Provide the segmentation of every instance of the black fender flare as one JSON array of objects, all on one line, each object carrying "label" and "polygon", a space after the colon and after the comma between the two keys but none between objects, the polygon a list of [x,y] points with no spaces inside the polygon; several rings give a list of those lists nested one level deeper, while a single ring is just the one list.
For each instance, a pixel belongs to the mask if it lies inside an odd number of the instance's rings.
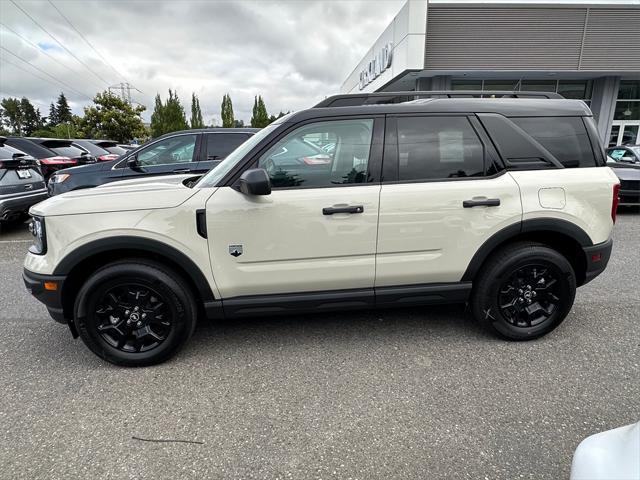
[{"label": "black fender flare", "polygon": [[487,239],[477,251],[472,258],[461,280],[462,281],[472,281],[478,272],[481,266],[493,251],[500,245],[524,233],[543,232],[549,232],[558,233],[571,238],[577,242],[580,246],[585,247],[593,246],[593,242],[587,233],[580,227],[566,220],[551,218],[540,218],[536,219],[530,219],[510,225],[500,230]]},{"label": "black fender flare", "polygon": [[208,282],[202,271],[189,257],[172,246],[157,240],[133,236],[115,236],[91,241],[79,247],[68,254],[59,262],[54,271],[53,275],[67,275],[78,265],[85,260],[98,254],[118,250],[130,250],[146,252],[167,258],[184,270],[197,289],[199,295],[203,302],[213,302],[215,298]]}]

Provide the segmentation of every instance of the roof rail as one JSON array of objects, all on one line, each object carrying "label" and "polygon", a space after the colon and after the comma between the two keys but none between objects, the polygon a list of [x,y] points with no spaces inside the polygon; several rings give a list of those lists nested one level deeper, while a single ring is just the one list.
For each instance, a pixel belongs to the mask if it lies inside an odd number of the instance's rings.
[{"label": "roof rail", "polygon": [[415,91],[393,92],[382,92],[333,95],[323,100],[312,108],[318,108],[352,106],[375,104],[403,103],[424,97],[447,98],[461,97],[508,98],[534,98],[561,99],[565,98],[561,94],[550,92],[524,91],[490,91],[468,90],[440,90],[438,91]]}]

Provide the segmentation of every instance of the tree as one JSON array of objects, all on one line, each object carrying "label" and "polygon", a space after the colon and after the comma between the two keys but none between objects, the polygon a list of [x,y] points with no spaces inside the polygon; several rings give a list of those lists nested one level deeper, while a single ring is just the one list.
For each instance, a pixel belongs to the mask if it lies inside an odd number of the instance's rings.
[{"label": "tree", "polygon": [[132,140],[146,137],[147,133],[140,114],[146,109],[140,105],[134,106],[109,92],[97,93],[93,101],[94,105],[84,108],[84,117],[80,123],[81,134],[89,138],[108,138],[126,144]]},{"label": "tree", "polygon": [[49,115],[47,118],[47,125],[50,127],[56,126],[60,123],[55,105],[53,102],[50,104]]},{"label": "tree", "polygon": [[22,133],[26,136],[30,136],[37,130],[43,127],[43,121],[38,108],[37,110],[25,96],[20,101],[20,107],[23,125],[22,126]]},{"label": "tree", "polygon": [[3,120],[5,125],[11,130],[14,135],[22,135],[23,117],[21,107],[21,101],[16,98],[8,97],[10,98],[3,98],[0,104],[3,110]]},{"label": "tree", "polygon": [[57,122],[60,123],[72,123],[72,113],[71,109],[68,104],[67,100],[63,92],[61,92],[58,98],[55,111],[57,116]]},{"label": "tree", "polygon": [[192,92],[191,115],[191,121],[190,121],[192,129],[199,128],[204,128],[204,123],[200,106],[198,97]]},{"label": "tree", "polygon": [[221,108],[222,126],[225,128],[232,128],[235,126],[235,122],[232,102],[229,94],[227,92],[223,97]]},{"label": "tree", "polygon": [[245,126],[244,121],[242,120],[234,120],[234,128],[244,128]]},{"label": "tree", "polygon": [[256,96],[254,100],[253,112],[251,120],[251,126],[257,128],[261,128],[265,127],[270,123],[269,116],[267,112],[265,104],[261,96]]},{"label": "tree", "polygon": [[169,96],[163,105],[159,93],[156,97],[154,111],[151,117],[151,133],[154,138],[163,134],[179,130],[189,129],[184,110],[175,91],[169,90]]}]

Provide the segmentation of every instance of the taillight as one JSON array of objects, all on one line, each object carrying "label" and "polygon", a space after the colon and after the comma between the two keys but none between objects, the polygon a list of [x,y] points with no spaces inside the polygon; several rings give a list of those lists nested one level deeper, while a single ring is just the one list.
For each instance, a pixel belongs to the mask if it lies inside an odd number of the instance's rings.
[{"label": "taillight", "polygon": [[109,161],[117,159],[120,156],[116,154],[106,154],[97,157],[99,161]]},{"label": "taillight", "polygon": [[612,205],[611,216],[614,223],[615,223],[617,210],[619,203],[619,198],[620,184],[618,183],[613,186],[613,192]]},{"label": "taillight", "polygon": [[77,160],[62,156],[54,156],[56,157],[51,157],[40,159],[40,163],[46,165],[73,165],[77,164]]}]

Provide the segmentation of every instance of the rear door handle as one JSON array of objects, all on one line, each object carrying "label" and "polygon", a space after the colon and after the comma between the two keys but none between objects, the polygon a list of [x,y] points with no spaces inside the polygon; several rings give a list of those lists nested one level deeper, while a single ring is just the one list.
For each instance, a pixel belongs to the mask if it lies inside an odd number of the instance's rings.
[{"label": "rear door handle", "polygon": [[475,197],[470,200],[463,200],[463,208],[470,208],[478,206],[487,206],[491,207],[500,206],[500,199],[496,198],[489,199],[485,197]]},{"label": "rear door handle", "polygon": [[176,169],[171,172],[174,173],[179,174],[190,173],[191,171],[191,169],[187,168],[182,168],[184,169]]},{"label": "rear door handle", "polygon": [[339,213],[347,213],[352,214],[363,213],[364,209],[363,205],[358,205],[354,206],[341,206],[325,207],[322,211],[323,215],[331,215]]}]

